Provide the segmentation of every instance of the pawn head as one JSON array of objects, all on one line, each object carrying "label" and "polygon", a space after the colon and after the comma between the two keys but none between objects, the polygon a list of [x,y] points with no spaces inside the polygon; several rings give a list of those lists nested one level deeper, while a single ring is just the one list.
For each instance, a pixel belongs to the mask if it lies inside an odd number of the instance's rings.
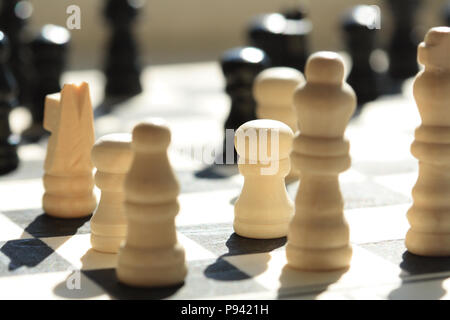
[{"label": "pawn head", "polygon": [[134,149],[139,152],[155,153],[160,152],[165,152],[170,144],[171,136],[170,130],[164,120],[157,118],[153,118],[135,126],[132,133],[132,144]]},{"label": "pawn head", "polygon": [[321,51],[314,54],[310,56],[307,62],[305,70],[305,74],[308,82],[324,83],[337,84],[341,84],[344,79],[344,63],[342,57],[338,54],[334,52],[325,51]]},{"label": "pawn head", "polygon": [[131,134],[127,133],[117,133],[106,135],[98,139],[94,145],[91,154],[92,160],[97,169],[111,173],[122,174],[126,173],[131,164],[132,159],[131,142]]},{"label": "pawn head", "polygon": [[449,57],[450,47],[450,27],[436,27],[429,30],[425,37],[424,41],[419,45],[418,50],[418,58],[419,62],[427,67],[431,67],[442,68],[446,69],[450,68],[450,61]]},{"label": "pawn head", "polygon": [[266,119],[259,119],[246,122],[237,129],[235,136],[235,148],[240,157],[255,162],[265,162],[278,160],[288,158],[292,148],[293,132],[287,125],[279,121]]},{"label": "pawn head", "polygon": [[275,104],[279,105],[281,104],[289,106],[291,105],[294,91],[299,85],[305,82],[303,74],[299,71],[295,69],[287,67],[272,67],[274,68],[269,68],[261,72],[254,81],[253,90],[253,94],[256,100],[260,103]]}]

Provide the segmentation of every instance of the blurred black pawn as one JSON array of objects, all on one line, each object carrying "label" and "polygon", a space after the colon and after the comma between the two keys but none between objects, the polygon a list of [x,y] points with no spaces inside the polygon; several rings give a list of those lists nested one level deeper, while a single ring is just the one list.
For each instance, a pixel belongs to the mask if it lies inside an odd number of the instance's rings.
[{"label": "blurred black pawn", "polygon": [[446,5],[444,9],[444,16],[446,24],[446,25],[450,27],[450,0]]},{"label": "blurred black pawn", "polygon": [[16,169],[19,163],[17,152],[17,148],[18,138],[11,133],[9,121],[9,115],[12,108],[16,103],[17,85],[13,75],[8,66],[8,62],[10,54],[9,42],[7,37],[4,33],[0,31],[0,174],[6,174]]},{"label": "blurred black pawn", "polygon": [[236,163],[237,157],[234,147],[234,132],[245,122],[256,119],[255,108],[256,110],[256,103],[252,95],[253,82],[257,75],[263,70],[270,67],[270,61],[265,52],[257,48],[251,47],[239,47],[228,50],[224,53],[221,59],[221,65],[223,73],[225,77],[226,85],[225,91],[229,96],[231,100],[231,107],[229,115],[225,122],[224,128],[225,130],[225,137],[223,147],[223,154],[220,156],[225,164],[229,164]]},{"label": "blurred black pawn", "polygon": [[308,55],[308,36],[312,29],[312,25],[310,21],[304,17],[304,12],[300,9],[291,9],[282,14],[278,13],[274,13],[262,15],[253,18],[248,29],[248,43],[252,46],[259,48],[266,52],[272,62],[272,66],[285,66],[294,68],[303,71]]},{"label": "blurred black pawn", "polygon": [[31,47],[34,67],[36,72],[33,81],[32,103],[30,107],[32,116],[32,125],[22,133],[22,138],[27,142],[37,142],[44,136],[48,134],[43,128],[43,124],[45,100],[46,95],[59,92],[61,91],[60,79],[67,63],[67,51],[70,41],[70,33],[66,28],[54,25],[45,25],[40,31],[35,39],[31,43]]},{"label": "blurred black pawn", "polygon": [[282,12],[283,16],[287,19],[296,20],[301,20],[306,18],[306,13],[304,9],[298,6],[296,7],[288,8]]},{"label": "blurred black pawn", "polygon": [[30,102],[30,86],[32,66],[30,64],[30,54],[28,44],[28,37],[26,25],[32,13],[33,9],[30,1],[24,0],[2,0],[2,4],[0,14],[0,29],[8,36],[11,50],[9,61],[10,66],[18,85],[18,96],[19,104],[26,105]]},{"label": "blurred black pawn", "polygon": [[387,0],[391,7],[394,24],[394,29],[388,50],[390,64],[389,65],[389,75],[394,79],[399,80],[403,80],[416,75],[418,71],[417,54],[417,47],[420,42],[420,38],[416,32],[415,23],[415,15],[418,10],[421,0]]},{"label": "blurred black pawn", "polygon": [[371,56],[375,48],[375,44],[378,19],[379,12],[373,6],[359,5],[349,10],[343,17],[343,29],[348,50],[352,60],[352,68],[348,77],[347,81],[352,87],[356,93],[359,107],[368,102],[374,100],[379,96],[378,75],[372,67],[370,61]]},{"label": "blurred black pawn", "polygon": [[272,66],[281,66],[283,61],[282,34],[286,25],[286,18],[282,15],[278,13],[271,13],[258,16],[255,17],[251,20],[248,31],[248,43],[252,46],[262,49],[270,58]]},{"label": "blurred black pawn", "polygon": [[132,32],[132,27],[139,10],[138,2],[129,0],[107,0],[104,14],[112,30],[110,40],[107,49],[106,63],[105,70],[106,82],[105,93],[106,97],[111,97],[124,98],[133,96],[142,92],[142,88],[140,80],[141,68],[138,56],[138,47]]}]

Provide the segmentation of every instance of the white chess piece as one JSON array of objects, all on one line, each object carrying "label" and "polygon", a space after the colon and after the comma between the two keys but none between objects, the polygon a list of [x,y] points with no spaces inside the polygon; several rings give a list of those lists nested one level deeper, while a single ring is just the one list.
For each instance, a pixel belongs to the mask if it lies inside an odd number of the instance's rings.
[{"label": "white chess piece", "polygon": [[179,186],[168,159],[167,150],[170,143],[170,130],[163,122],[155,120],[139,124],[133,129],[132,146],[134,154],[132,165],[126,176],[124,187],[125,193],[125,212],[128,224],[126,240],[119,252],[117,270],[117,275],[120,282],[133,286],[149,287],[175,285],[183,282],[187,273],[184,248],[178,243],[175,225],[175,218],[179,210],[179,205],[177,199],[179,192]]},{"label": "white chess piece", "polygon": [[[257,103],[256,110],[256,114],[259,119],[271,119],[280,121],[288,125],[295,134],[298,130],[297,125],[297,119],[293,103],[294,92],[297,87],[305,83],[304,77],[302,73],[295,69],[287,67],[273,67],[265,70],[260,73],[254,81],[253,90],[254,97]],[[299,173],[291,164],[291,170],[286,179],[286,181],[298,180]]]},{"label": "white chess piece", "polygon": [[235,204],[234,230],[238,235],[249,238],[264,239],[277,238],[286,236],[289,223],[293,213],[293,204],[287,193],[284,179],[290,168],[289,154],[292,147],[293,132],[287,125],[279,121],[267,120],[255,120],[244,123],[236,132],[235,139],[236,150],[239,155],[239,169],[245,180],[241,194]]},{"label": "white chess piece", "polygon": [[44,169],[45,173],[43,179],[45,191],[43,198],[43,209],[49,215],[60,218],[77,218],[90,215],[95,210],[96,200],[93,190],[94,185],[93,166],[90,155],[94,140],[93,110],[90,98],[89,87],[86,82],[80,85],[66,84],[60,93],[49,95],[45,99],[44,128],[51,132],[48,143]]},{"label": "white chess piece", "polygon": [[307,62],[305,74],[307,80],[306,84],[298,88],[294,97],[300,134],[294,139],[291,161],[301,171],[301,181],[295,201],[295,215],[290,224],[286,249],[287,260],[290,267],[305,270],[324,271],[345,268],[349,266],[352,253],[352,249],[349,243],[349,229],[343,214],[343,201],[339,185],[338,175],[350,167],[351,161],[349,154],[349,142],[342,137],[356,106],[356,98],[353,90],[344,80],[344,66],[342,58],[338,54],[331,52],[319,52],[310,56]]},{"label": "white chess piece", "polygon": [[131,148],[131,135],[127,133],[125,134],[111,134],[101,137],[95,144],[92,150],[92,159],[97,170],[95,177],[96,184],[101,191],[101,197],[97,208],[90,222],[91,226],[91,242],[93,249],[103,252],[112,253],[117,253],[120,247],[121,242],[125,239],[126,233],[126,219],[123,208],[124,197],[123,186],[126,174],[131,164],[133,154]]},{"label": "white chess piece", "polygon": [[414,95],[423,123],[416,129],[414,142],[411,147],[411,152],[419,161],[419,174],[417,182],[412,191],[413,205],[408,212],[407,216],[411,227],[408,232],[405,239],[407,250],[417,255],[428,256],[450,256],[450,27],[437,27],[430,30],[418,49],[418,60],[426,68],[417,75],[414,84]]},{"label": "white chess piece", "polygon": [[256,114],[259,119],[271,119],[280,121],[288,125],[294,133],[297,131],[297,120],[293,103],[293,98],[295,90],[299,85],[304,84],[305,80],[303,74],[299,71],[295,69],[287,67],[273,67],[263,71],[255,78],[253,89],[253,94],[257,103]]}]

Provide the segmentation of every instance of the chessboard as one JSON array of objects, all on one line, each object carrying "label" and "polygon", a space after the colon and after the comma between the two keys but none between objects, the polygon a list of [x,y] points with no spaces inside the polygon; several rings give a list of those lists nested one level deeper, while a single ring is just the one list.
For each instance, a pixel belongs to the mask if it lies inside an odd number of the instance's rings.
[{"label": "chessboard", "polygon": [[[181,286],[166,288],[137,289],[118,283],[115,273],[117,255],[97,252],[91,248],[89,218],[67,220],[52,218],[43,213],[41,200],[43,193],[42,175],[46,146],[46,139],[39,143],[19,146],[21,162],[19,169],[0,178],[0,299],[231,299],[235,300],[258,299],[450,299],[450,258],[425,258],[409,253],[404,246],[404,238],[409,226],[405,215],[411,204],[411,190],[417,178],[417,161],[411,155],[409,150],[419,118],[412,94],[412,80],[404,81],[402,93],[382,97],[364,106],[358,117],[353,118],[346,132],[351,144],[352,167],[340,176],[341,188],[345,202],[345,215],[350,227],[353,256],[350,269],[337,272],[304,272],[286,268],[285,247],[286,239],[258,240],[243,238],[233,232],[233,204],[242,189],[243,179],[234,165],[212,166],[204,159],[211,159],[211,150],[222,143],[224,121],[229,110],[229,101],[223,90],[224,84],[219,65],[215,62],[153,66],[147,67],[142,74],[144,92],[126,101],[117,102],[114,108],[103,102],[104,79],[100,71],[72,71],[64,75],[64,82],[76,83],[85,81],[89,83],[96,116],[95,125],[97,139],[107,133],[130,132],[134,125],[148,118],[160,117],[166,120],[172,132],[169,156],[181,187],[179,198],[181,209],[176,221],[179,241],[185,248],[189,275]],[[18,131],[27,127],[30,117],[23,109],[17,107],[11,115],[13,130]],[[287,184],[290,196],[294,198],[299,181]]]}]

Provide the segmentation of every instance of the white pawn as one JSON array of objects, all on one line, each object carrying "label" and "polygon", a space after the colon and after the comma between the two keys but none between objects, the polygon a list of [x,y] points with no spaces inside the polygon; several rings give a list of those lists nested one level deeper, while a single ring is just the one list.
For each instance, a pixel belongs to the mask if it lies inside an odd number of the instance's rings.
[{"label": "white pawn", "polygon": [[280,121],[288,125],[294,133],[297,131],[297,118],[295,114],[295,110],[293,104],[293,98],[295,90],[298,86],[306,82],[302,73],[295,69],[287,67],[273,67],[265,70],[260,73],[254,81],[253,92],[254,97],[257,103],[256,114],[259,119],[271,119]]},{"label": "white pawn", "polygon": [[412,191],[413,205],[407,215],[411,227],[406,236],[406,246],[409,251],[415,254],[425,256],[450,256],[450,27],[437,27],[430,30],[425,37],[425,41],[420,44],[418,50],[418,60],[426,68],[417,75],[414,84],[414,95],[423,123],[416,129],[414,142],[411,147],[411,152],[419,161],[419,174],[417,182]]},{"label": "white pawn", "polygon": [[267,239],[283,237],[287,235],[288,226],[294,210],[293,205],[287,193],[284,179],[290,169],[290,163],[289,156],[292,146],[293,132],[287,125],[279,121],[271,120],[255,120],[244,123],[235,133],[235,145],[239,158],[238,164],[240,172],[244,177],[244,185],[241,193],[235,204],[234,230],[238,235],[249,238],[262,239]]},{"label": "white pawn", "polygon": [[101,191],[101,196],[99,204],[91,220],[91,242],[93,249],[103,252],[112,253],[117,253],[120,247],[121,242],[125,239],[126,233],[126,219],[123,208],[124,197],[123,186],[126,174],[131,164],[133,154],[131,150],[131,134],[112,134],[104,136],[97,141],[94,146],[91,153],[92,160],[97,170],[95,177],[96,184]]},{"label": "white pawn", "polygon": [[349,154],[349,142],[343,138],[344,132],[356,106],[356,98],[353,90],[344,80],[344,66],[342,58],[338,54],[331,52],[318,52],[310,57],[307,62],[305,72],[307,81],[305,85],[297,88],[294,98],[298,119],[299,133],[294,140],[291,158],[292,164],[301,171],[301,181],[295,201],[295,215],[290,224],[286,249],[288,265],[294,268],[305,270],[324,271],[345,268],[349,266],[352,254],[352,249],[349,243],[349,228],[343,213],[344,204],[340,190],[338,175],[350,167],[351,161]]},{"label": "white pawn", "polygon": [[179,186],[169,162],[167,151],[171,137],[169,128],[159,120],[139,124],[133,129],[132,138],[132,149],[134,153],[134,157],[131,167],[126,176],[124,187],[125,193],[125,212],[128,224],[126,240],[119,252],[117,270],[117,275],[120,282],[133,286],[146,287],[152,287],[167,286],[182,283],[187,273],[184,248],[178,243],[175,225],[175,218],[179,210],[179,205],[177,199],[179,192]]},{"label": "white pawn", "polygon": [[[260,73],[255,80],[253,88],[253,94],[257,103],[256,112],[257,117],[261,119],[271,119],[280,121],[288,125],[295,134],[298,130],[297,125],[297,119],[293,103],[294,92],[297,87],[305,83],[304,77],[302,73],[295,69],[287,67],[275,67],[264,70]],[[291,169],[286,179],[287,183],[298,179],[299,173],[291,164]]]}]

